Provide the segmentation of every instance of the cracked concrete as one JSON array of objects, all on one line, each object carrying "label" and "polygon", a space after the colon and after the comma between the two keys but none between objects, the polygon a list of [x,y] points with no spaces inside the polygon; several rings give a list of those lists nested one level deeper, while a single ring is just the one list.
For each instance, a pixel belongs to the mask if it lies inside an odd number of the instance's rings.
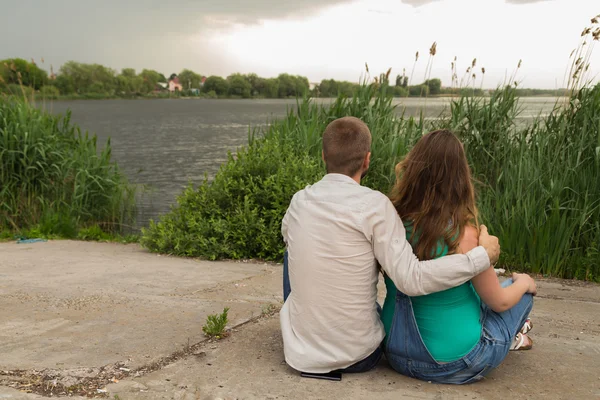
[{"label": "cracked concrete", "polygon": [[204,337],[201,328],[209,314],[221,312],[224,307],[230,307],[230,324],[236,325],[261,312],[263,305],[279,302],[282,296],[267,289],[280,282],[279,267],[262,263],[219,262],[215,263],[150,254],[135,245],[62,241],[53,241],[45,243],[24,244],[0,243],[0,369],[10,369],[96,367],[124,361],[134,368],[181,349],[184,345],[201,341]]}]

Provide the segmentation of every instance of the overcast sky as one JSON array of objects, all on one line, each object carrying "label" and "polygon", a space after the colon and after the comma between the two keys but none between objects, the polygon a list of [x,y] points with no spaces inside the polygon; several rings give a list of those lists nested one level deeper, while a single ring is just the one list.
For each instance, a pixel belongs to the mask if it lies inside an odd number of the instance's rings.
[{"label": "overcast sky", "polygon": [[[476,56],[479,83],[482,66],[486,69],[484,87],[496,86],[523,60],[519,76],[523,87],[561,88],[570,52],[578,45],[580,33],[600,11],[600,0],[333,0],[102,0],[0,0],[0,59],[12,57],[33,58],[48,71],[52,64],[55,71],[67,60],[103,64],[119,70],[124,67],[156,69],[166,75],[187,68],[205,75],[255,72],[263,76],[275,76],[281,72],[306,75],[312,83],[328,78],[358,81],[367,61],[372,72],[384,72],[392,66],[392,74],[402,74],[403,67],[410,73],[417,50],[422,54],[414,72],[414,82],[424,79],[428,52],[432,42],[437,41],[437,54],[433,62],[432,76],[441,78],[445,86],[451,82],[450,63],[457,56],[460,76]],[[600,48],[592,58],[592,74],[600,74]]]}]

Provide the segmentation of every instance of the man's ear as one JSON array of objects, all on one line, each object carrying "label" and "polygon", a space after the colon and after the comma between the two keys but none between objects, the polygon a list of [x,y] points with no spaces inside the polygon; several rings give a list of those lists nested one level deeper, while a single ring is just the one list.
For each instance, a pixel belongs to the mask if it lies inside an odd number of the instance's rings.
[{"label": "man's ear", "polygon": [[370,166],[371,152],[368,152],[366,156],[363,165],[363,169],[367,170],[369,167]]}]

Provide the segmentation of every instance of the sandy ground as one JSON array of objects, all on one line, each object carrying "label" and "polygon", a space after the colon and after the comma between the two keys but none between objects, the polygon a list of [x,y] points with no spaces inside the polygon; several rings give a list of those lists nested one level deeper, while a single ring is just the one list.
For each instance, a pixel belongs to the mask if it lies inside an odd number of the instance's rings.
[{"label": "sandy ground", "polygon": [[[303,379],[284,363],[277,314],[266,315],[268,305],[280,306],[281,266],[253,263],[215,263],[158,256],[146,253],[136,246],[61,241],[26,245],[9,243],[0,244],[0,384],[0,399],[31,399],[40,396],[24,392],[40,386],[36,378],[51,386],[57,382],[76,386],[87,376],[91,394],[120,399],[323,399],[331,398],[500,399],[506,398],[600,399],[600,286],[578,282],[547,280],[539,281],[539,294],[533,310],[535,347],[532,351],[512,353],[501,366],[482,382],[462,387],[431,384],[404,377],[394,372],[383,359],[375,371],[359,375],[344,375],[342,383]],[[203,342],[201,327],[207,315],[220,311],[226,306],[230,307],[231,327],[252,319],[233,331],[230,337],[217,342]],[[108,377],[113,383],[104,381],[98,376]],[[48,374],[58,377],[53,381],[47,379]]]}]

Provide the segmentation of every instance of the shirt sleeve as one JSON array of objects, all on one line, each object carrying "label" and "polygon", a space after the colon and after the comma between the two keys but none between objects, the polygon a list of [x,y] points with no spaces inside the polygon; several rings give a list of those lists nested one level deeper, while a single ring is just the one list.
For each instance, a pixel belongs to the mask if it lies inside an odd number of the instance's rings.
[{"label": "shirt sleeve", "polygon": [[394,206],[385,195],[378,193],[375,199],[368,204],[362,216],[362,223],[365,235],[372,244],[375,256],[386,273],[400,291],[410,296],[421,296],[459,286],[490,267],[490,260],[484,248],[480,246],[465,254],[451,255],[428,261],[419,261],[406,238],[406,232],[403,224]]},{"label": "shirt sleeve", "polygon": [[288,238],[287,240],[288,223],[289,207],[288,210],[286,212],[282,221],[281,233],[283,237],[283,239],[287,246]]},{"label": "shirt sleeve", "polygon": [[283,239],[286,245],[288,244],[288,227],[290,215],[290,213],[297,196],[297,192],[292,198],[284,216],[282,220],[281,233],[283,237]]}]

